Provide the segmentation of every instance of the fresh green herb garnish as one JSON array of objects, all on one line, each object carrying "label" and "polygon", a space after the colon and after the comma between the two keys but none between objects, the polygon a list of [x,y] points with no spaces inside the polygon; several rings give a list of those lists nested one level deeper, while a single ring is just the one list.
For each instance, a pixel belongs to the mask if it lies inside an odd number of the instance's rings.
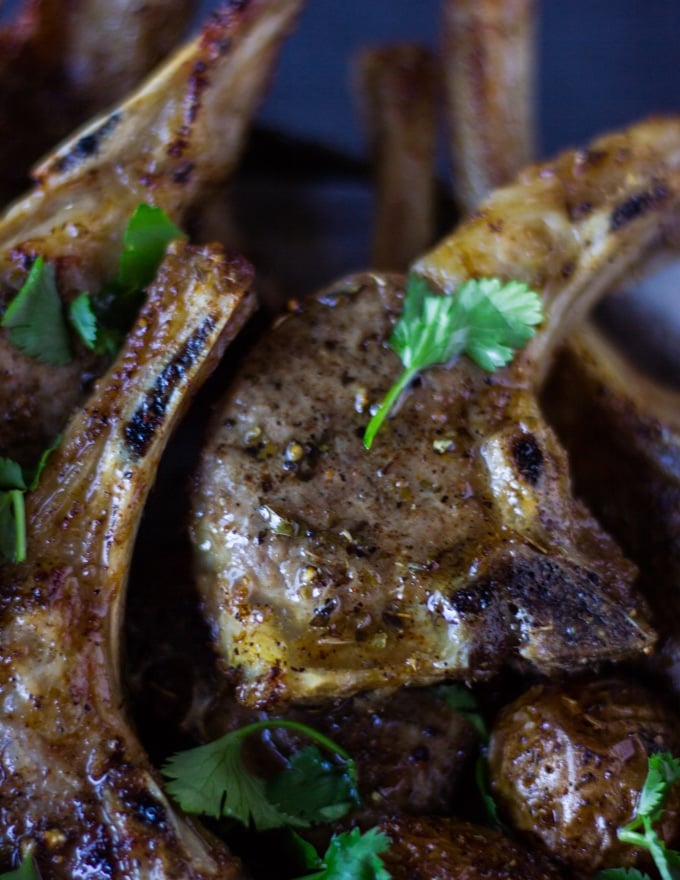
[{"label": "fresh green herb garnish", "polygon": [[57,366],[68,364],[72,358],[61,302],[56,285],[54,267],[40,255],[35,261],[26,280],[8,307],[2,319],[2,326],[8,328],[10,342],[23,353],[43,363]]},{"label": "fresh green herb garnish", "polygon": [[[649,757],[647,775],[639,799],[633,820],[616,831],[619,839],[634,846],[648,850],[663,880],[678,880],[680,876],[680,852],[668,848],[653,826],[661,819],[672,787],[680,780],[680,759],[675,758],[668,753],[658,753]],[[625,869],[617,868],[603,870],[597,874],[598,880],[649,880],[649,876],[632,869],[627,873],[622,873]]]},{"label": "fresh green herb garnish", "polygon": [[37,487],[39,479],[48,457],[60,443],[58,438],[54,444],[44,451],[37,465],[33,468],[23,468],[12,459],[0,457],[0,561],[13,562],[23,562],[26,557],[26,530],[24,497],[27,491],[32,491]]},{"label": "fresh green herb garnish", "polygon": [[[344,815],[358,802],[355,764],[341,747],[324,735],[302,723],[283,719],[273,719],[254,723],[227,734],[212,743],[179,753],[168,760],[161,772],[171,781],[166,785],[169,792],[186,812],[205,814],[216,818],[231,817],[260,831],[284,826],[306,827],[315,822],[332,821]],[[337,759],[335,763],[326,761],[317,749],[303,749],[293,755],[287,768],[278,776],[268,781],[251,773],[242,760],[242,750],[245,740],[253,734],[278,728],[290,730],[315,742]]]},{"label": "fresh green herb garnish", "polygon": [[0,874],[0,880],[40,880],[38,873],[33,860],[31,856],[27,856],[22,859],[21,865],[17,868]]},{"label": "fresh green herb garnish", "polygon": [[324,822],[330,823],[338,820],[360,803],[355,781],[349,773],[345,764],[340,764],[324,756],[316,746],[308,746],[294,753],[289,760],[289,766],[267,783],[266,794],[269,801],[281,807],[284,811],[309,824]]},{"label": "fresh green herb garnish", "polygon": [[141,203],[137,208],[130,219],[123,236],[123,247],[116,276],[104,285],[96,295],[82,294],[88,301],[89,311],[95,319],[97,331],[94,346],[99,353],[115,353],[132,324],[143,301],[143,291],[153,281],[170,241],[183,236],[182,231],[172,223],[162,209]]},{"label": "fresh green herb garnish", "polygon": [[74,329],[87,348],[91,350],[95,350],[98,334],[97,319],[92,309],[90,295],[86,292],[82,292],[72,301],[69,307],[69,319]]},{"label": "fresh green herb garnish", "polygon": [[333,837],[324,856],[319,861],[320,871],[296,879],[299,880],[390,880],[391,876],[379,855],[389,849],[391,841],[384,833],[374,828],[363,834],[356,828]]},{"label": "fresh green herb garnish", "polygon": [[510,362],[517,348],[524,345],[535,333],[534,327],[543,321],[542,303],[539,295],[519,281],[504,282],[494,277],[466,281],[451,295],[440,295],[433,292],[423,277],[411,273],[407,280],[403,312],[390,337],[389,344],[401,359],[404,369],[369,422],[364,435],[364,445],[369,450],[384,420],[402,393],[420,371],[434,365],[447,363],[457,356],[466,354],[485,370],[492,371]]},{"label": "fresh green herb garnish", "polygon": [[[143,291],[154,279],[169,243],[183,234],[169,219],[162,209],[142,204],[133,213],[123,235],[123,249],[115,278],[105,284],[100,292],[94,295],[82,291],[68,306],[68,320],[85,346],[99,354],[115,354],[134,320],[143,300]],[[24,353],[46,364],[65,365],[73,361],[64,309],[57,289],[54,266],[39,256],[35,261],[26,280],[6,310],[1,325],[9,330],[9,341]]]}]

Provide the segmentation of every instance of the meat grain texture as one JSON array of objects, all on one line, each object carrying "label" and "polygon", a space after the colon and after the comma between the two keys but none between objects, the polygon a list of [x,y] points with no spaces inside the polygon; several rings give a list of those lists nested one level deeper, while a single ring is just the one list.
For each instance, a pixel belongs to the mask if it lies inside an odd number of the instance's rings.
[{"label": "meat grain texture", "polygon": [[430,683],[448,677],[483,680],[508,663],[546,673],[569,672],[651,651],[655,636],[634,585],[636,571],[571,491],[566,455],[542,416],[536,398],[557,343],[631,266],[675,235],[678,218],[680,177],[680,119],[654,119],[522,172],[516,182],[493,193],[474,216],[413,267],[444,294],[468,278],[493,276],[524,281],[542,294],[546,320],[535,337],[510,366],[490,376],[466,359],[422,373],[382,429],[369,453],[361,442],[370,414],[397,377],[401,364],[386,342],[403,306],[404,278],[377,274],[354,276],[329,287],[281,320],[245,361],[215,419],[197,479],[192,527],[200,589],[223,662],[241,673],[240,699],[255,706],[349,695],[363,689]]}]

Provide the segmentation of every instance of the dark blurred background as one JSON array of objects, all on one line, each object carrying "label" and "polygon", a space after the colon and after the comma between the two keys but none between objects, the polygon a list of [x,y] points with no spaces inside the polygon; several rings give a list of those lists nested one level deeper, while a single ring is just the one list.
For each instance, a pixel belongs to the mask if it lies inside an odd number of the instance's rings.
[{"label": "dark blurred background", "polygon": [[[617,127],[656,111],[680,111],[680,2],[676,0],[546,0],[537,4],[540,11],[538,82],[540,145],[544,156],[561,147],[579,144],[608,128]],[[436,47],[440,4],[435,0],[310,0],[297,31],[285,48],[279,72],[260,117],[268,123],[358,153],[363,149],[350,87],[350,60],[362,45],[400,40],[420,41]]]}]

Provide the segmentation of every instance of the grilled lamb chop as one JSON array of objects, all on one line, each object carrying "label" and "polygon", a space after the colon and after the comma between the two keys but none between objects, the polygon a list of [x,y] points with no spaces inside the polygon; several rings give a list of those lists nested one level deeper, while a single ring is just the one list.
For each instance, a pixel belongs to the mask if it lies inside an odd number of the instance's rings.
[{"label": "grilled lamb chop", "polygon": [[376,275],[355,276],[329,288],[279,323],[246,360],[215,420],[197,480],[192,527],[202,597],[224,662],[241,670],[240,699],[253,704],[337,697],[368,688],[423,684],[447,677],[486,678],[508,662],[546,673],[568,672],[650,651],[655,640],[643,604],[632,589],[636,571],[571,492],[565,455],[542,417],[536,398],[556,343],[632,264],[661,244],[677,223],[680,177],[680,119],[652,120],[525,171],[515,184],[495,192],[471,218],[415,267],[445,291],[469,277],[495,276],[522,279],[543,293],[545,324],[512,365],[491,376],[466,359],[424,372],[367,453],[361,442],[371,405],[379,401],[396,377],[400,362],[385,343],[402,305],[403,278]]},{"label": "grilled lamb chop", "polygon": [[119,631],[132,546],[145,497],[153,481],[162,449],[183,409],[252,309],[250,268],[239,258],[228,260],[218,248],[195,248],[179,243],[172,246],[139,317],[113,367],[99,383],[87,406],[70,421],[62,444],[48,464],[38,488],[27,496],[29,560],[1,568],[0,727],[0,851],[4,861],[32,851],[44,878],[235,878],[241,876],[239,865],[222,847],[176,814],[122,712],[119,667]]},{"label": "grilled lamb chop", "polygon": [[[280,46],[302,4],[302,0],[249,0],[224,4],[221,12],[215,13],[201,35],[178,52],[126,102],[73,137],[35,169],[38,186],[10,209],[0,224],[0,312],[21,285],[35,256],[42,255],[54,264],[59,290],[67,301],[83,290],[96,291],[114,274],[123,230],[140,201],[158,205],[178,224],[208,188],[234,170],[249,123],[265,87]],[[6,331],[0,330],[0,384],[3,404],[0,425],[0,453],[31,463],[57,434],[69,413],[84,397],[93,375],[100,373],[103,366],[82,348],[71,365],[62,367],[46,366],[24,356],[8,342]]]}]

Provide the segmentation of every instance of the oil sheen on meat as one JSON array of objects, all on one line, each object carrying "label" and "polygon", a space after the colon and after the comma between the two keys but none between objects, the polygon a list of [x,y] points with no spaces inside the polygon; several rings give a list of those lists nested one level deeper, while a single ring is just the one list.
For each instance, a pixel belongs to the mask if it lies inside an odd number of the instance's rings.
[{"label": "oil sheen on meat", "polygon": [[512,365],[490,376],[464,358],[450,366],[428,369],[412,386],[367,453],[361,439],[372,410],[398,376],[401,364],[386,342],[402,307],[404,279],[374,274],[354,276],[330,287],[279,322],[247,359],[215,419],[198,476],[192,526],[203,601],[225,663],[241,672],[240,699],[255,704],[336,697],[368,688],[423,684],[448,677],[484,679],[509,662],[547,673],[576,670],[650,651],[656,638],[634,587],[636,571],[571,491],[566,458],[535,400],[556,344],[628,268],[671,236],[677,223],[680,161],[680,119],[652,120],[524,171],[515,183],[492,194],[477,213],[414,267],[445,293],[467,278],[490,276],[526,281],[543,295],[546,318],[538,333]]},{"label": "oil sheen on meat", "polygon": [[25,563],[0,567],[0,856],[5,866],[31,853],[44,880],[98,877],[114,880],[240,878],[240,865],[224,847],[175,812],[121,709],[119,638],[125,590],[137,525],[164,446],[181,413],[252,309],[250,268],[239,258],[228,260],[218,248],[193,248],[179,241],[167,256],[139,318],[113,367],[101,380],[85,408],[70,421],[61,445],[48,463],[37,489],[27,496],[28,557]]}]

